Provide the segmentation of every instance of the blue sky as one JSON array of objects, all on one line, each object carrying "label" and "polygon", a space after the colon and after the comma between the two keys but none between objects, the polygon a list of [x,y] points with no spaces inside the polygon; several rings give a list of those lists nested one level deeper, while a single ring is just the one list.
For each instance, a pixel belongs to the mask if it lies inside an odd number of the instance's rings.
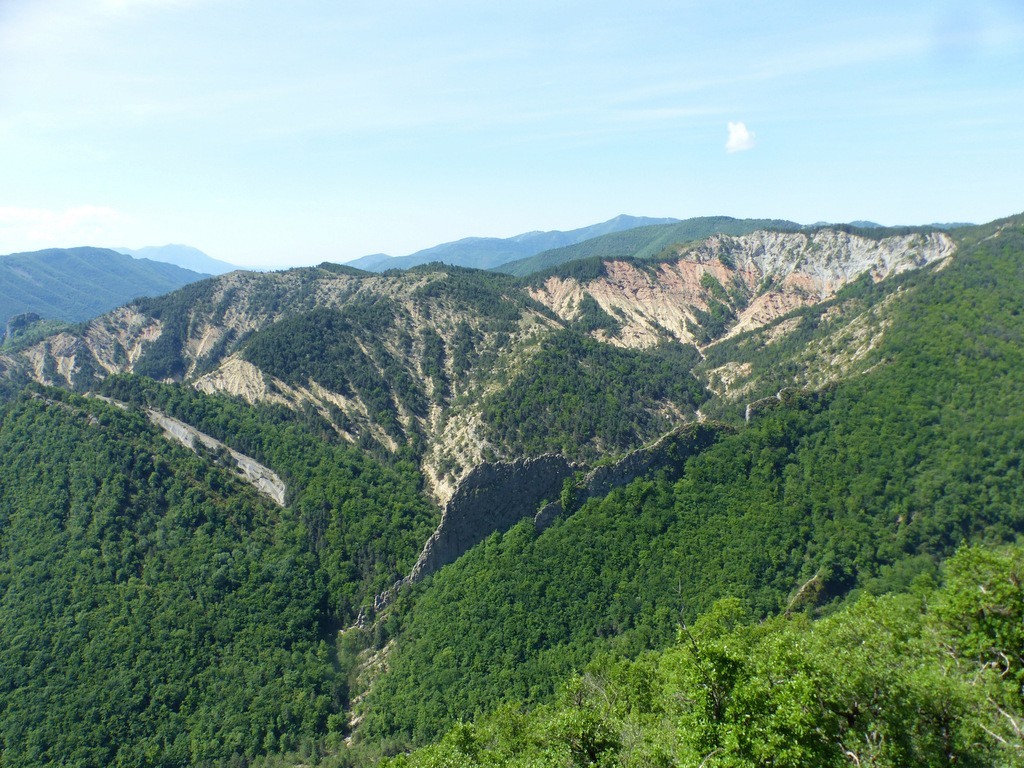
[{"label": "blue sky", "polygon": [[344,261],[377,251],[398,255],[464,236],[509,236],[530,230],[573,229],[618,215],[777,217],[803,222],[869,219],[886,224],[989,220],[1024,210],[1024,4],[1017,0],[866,2],[531,2],[348,2],[232,0],[0,0],[0,253],[77,245],[128,246],[187,243],[237,265],[278,266]]}]

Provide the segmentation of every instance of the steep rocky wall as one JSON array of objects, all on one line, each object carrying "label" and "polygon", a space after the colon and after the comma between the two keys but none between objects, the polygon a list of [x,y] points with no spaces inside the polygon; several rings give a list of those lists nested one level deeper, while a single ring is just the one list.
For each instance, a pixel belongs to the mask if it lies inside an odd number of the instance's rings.
[{"label": "steep rocky wall", "polygon": [[571,476],[576,467],[559,455],[544,455],[515,461],[483,464],[475,468],[463,481],[445,506],[439,526],[427,541],[418,560],[406,581],[415,582],[455,560],[470,548],[494,532],[507,530],[524,517],[532,516],[543,501],[555,498],[560,494],[565,479]]},{"label": "steep rocky wall", "polygon": [[[526,516],[532,516],[537,530],[543,530],[558,516],[565,512],[560,501],[551,501],[538,510],[544,500],[557,499],[562,495],[565,481],[584,469],[557,455],[547,455],[535,458],[479,465],[468,475],[445,506],[439,526],[427,541],[415,565],[409,575],[375,598],[374,611],[381,611],[391,603],[399,589],[423,578],[455,560],[495,531],[506,531]],[[589,498],[600,497],[646,474],[663,469],[680,471],[686,459],[709,446],[731,429],[727,426],[713,423],[693,423],[679,427],[648,446],[629,453],[617,462],[590,470],[575,485],[571,512]],[[367,618],[362,612],[357,620],[357,625],[363,626]]]}]

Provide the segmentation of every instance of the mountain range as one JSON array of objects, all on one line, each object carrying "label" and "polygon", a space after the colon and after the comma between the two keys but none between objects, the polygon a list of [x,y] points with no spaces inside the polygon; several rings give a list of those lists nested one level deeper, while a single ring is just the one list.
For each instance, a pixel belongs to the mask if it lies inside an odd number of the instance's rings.
[{"label": "mountain range", "polygon": [[406,269],[436,261],[455,266],[463,266],[481,269],[492,269],[508,262],[529,257],[548,250],[582,242],[603,235],[649,225],[672,223],[674,219],[661,219],[620,215],[605,222],[569,231],[530,232],[507,238],[472,237],[431,247],[406,256],[394,257],[383,254],[369,255],[347,262],[349,266],[369,271],[378,272],[390,269]]},{"label": "mountain range", "polygon": [[431,263],[379,274],[331,263],[274,273],[230,272],[119,308],[0,353],[0,740],[4,761],[19,765],[751,765],[1013,765],[1024,748],[1024,624],[1024,511],[1024,323],[1018,310],[1024,283],[1024,215],[974,227],[799,226],[785,221],[720,218],[651,224],[600,236],[516,269],[521,275]]},{"label": "mountain range", "polygon": [[525,276],[576,260],[591,258],[654,258],[673,245],[701,239],[717,234],[740,235],[764,229],[795,231],[802,227],[790,221],[759,219],[735,219],[723,216],[693,218],[685,220],[646,225],[596,236],[587,240],[540,252],[533,256],[499,265],[496,270],[520,276]]}]

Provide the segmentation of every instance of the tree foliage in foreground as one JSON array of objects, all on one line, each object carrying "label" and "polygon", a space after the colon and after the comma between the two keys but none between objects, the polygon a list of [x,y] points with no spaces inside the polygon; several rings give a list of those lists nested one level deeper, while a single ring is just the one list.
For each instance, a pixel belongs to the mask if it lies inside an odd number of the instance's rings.
[{"label": "tree foliage in foreground", "polygon": [[872,765],[881,768],[912,766],[1014,766],[1024,761],[1024,703],[1020,685],[1024,647],[1024,549],[1019,546],[1006,549],[967,548],[949,562],[947,586],[936,592],[920,582],[911,594],[878,598],[866,596],[829,617],[812,622],[805,614],[788,615],[753,624],[737,599],[723,599],[691,627],[682,626],[670,648],[629,661],[607,657],[594,661],[582,675],[572,677],[561,689],[557,701],[526,712],[512,705],[476,722],[460,722],[435,745],[383,763],[390,768],[590,766],[697,766],[733,768]]}]

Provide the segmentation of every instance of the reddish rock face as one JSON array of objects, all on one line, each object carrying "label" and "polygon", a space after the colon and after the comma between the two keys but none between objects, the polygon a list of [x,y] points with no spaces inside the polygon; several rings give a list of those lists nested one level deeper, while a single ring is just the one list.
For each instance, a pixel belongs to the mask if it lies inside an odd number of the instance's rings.
[{"label": "reddish rock face", "polygon": [[[729,306],[735,316],[724,337],[761,327],[799,307],[826,300],[851,281],[868,272],[875,282],[900,272],[950,258],[956,249],[951,237],[943,233],[918,234],[872,239],[832,229],[812,233],[758,232],[738,237],[720,235],[679,249],[679,260],[652,264],[624,261],[607,262],[604,276],[583,284],[572,278],[553,277],[531,291],[531,296],[565,319],[574,319],[583,296],[590,295],[604,310],[621,321],[621,330],[609,342],[628,347],[654,346],[667,335],[685,343],[700,343],[693,330],[700,325],[699,312],[705,312],[716,298]],[[723,291],[715,290],[712,278]]]}]

